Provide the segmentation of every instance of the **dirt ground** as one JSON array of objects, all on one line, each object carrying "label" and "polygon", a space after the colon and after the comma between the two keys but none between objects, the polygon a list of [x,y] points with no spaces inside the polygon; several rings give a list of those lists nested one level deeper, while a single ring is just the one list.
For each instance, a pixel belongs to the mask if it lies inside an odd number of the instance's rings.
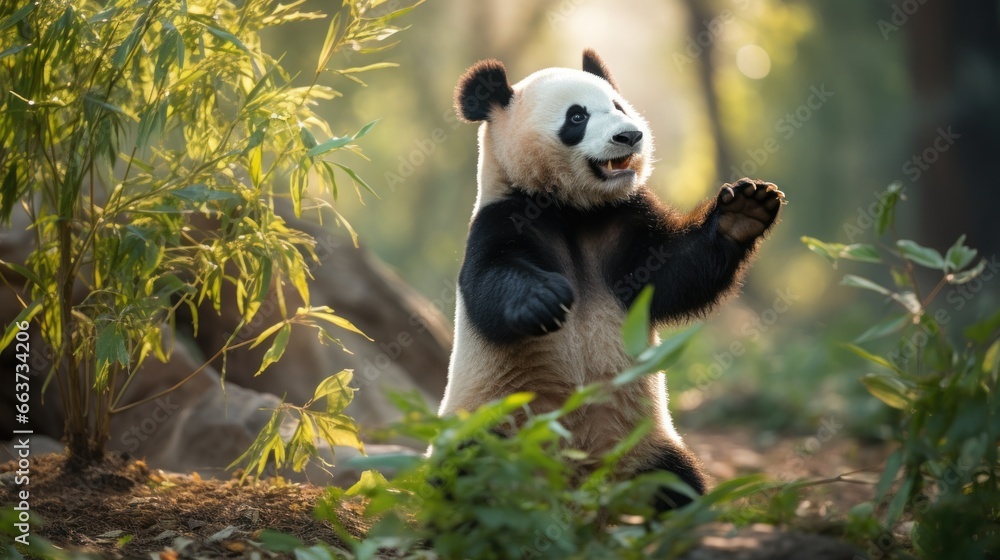
[{"label": "dirt ground", "polygon": [[[35,531],[60,547],[94,553],[107,558],[184,558],[266,558],[281,557],[259,547],[256,540],[264,528],[296,536],[308,544],[322,541],[338,547],[344,546],[331,526],[312,517],[313,505],[324,489],[308,485],[274,485],[264,482],[240,486],[233,480],[204,480],[197,474],[173,474],[147,468],[144,463],[113,456],[106,464],[75,476],[63,472],[61,456],[49,455],[36,458],[31,467],[31,510],[47,522]],[[874,469],[845,477],[853,481],[818,485],[809,489],[799,509],[800,516],[842,514],[854,505],[871,498],[877,473],[891,450],[885,447],[862,446],[846,437],[825,442],[803,438],[765,438],[742,431],[687,433],[685,439],[717,482],[744,474],[763,472],[776,479],[826,479],[863,468]],[[349,534],[361,537],[368,529],[357,504],[342,504],[338,518]],[[0,502],[13,502],[13,463],[0,464]]]}]

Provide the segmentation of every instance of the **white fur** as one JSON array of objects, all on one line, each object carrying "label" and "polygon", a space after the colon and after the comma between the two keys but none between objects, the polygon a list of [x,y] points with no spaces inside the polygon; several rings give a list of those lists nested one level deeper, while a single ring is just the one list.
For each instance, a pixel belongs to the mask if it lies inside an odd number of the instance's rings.
[{"label": "white fur", "polygon": [[[547,192],[563,203],[584,207],[628,197],[649,178],[652,138],[646,121],[607,81],[583,71],[559,68],[537,71],[514,86],[514,97],[506,109],[497,109],[479,129],[478,195],[473,216],[483,207],[509,194],[514,187],[534,193]],[[557,408],[574,389],[590,383],[607,383],[632,363],[623,346],[621,327],[625,315],[620,304],[609,291],[585,301],[576,301],[562,328],[545,336],[529,338],[514,346],[499,347],[483,339],[471,324],[460,289],[456,307],[454,347],[449,368],[449,379],[439,412],[443,415],[468,410],[517,391],[532,391],[539,395],[530,408],[537,413]],[[563,421],[575,437],[571,444],[596,456],[610,450],[645,419],[654,419],[659,427],[632,454],[641,460],[646,446],[667,440],[680,441],[667,409],[665,377],[658,373],[614,391],[609,385],[610,401],[576,412]],[[558,137],[569,107],[574,104],[584,106],[590,115],[583,140],[575,146],[565,146]],[[587,161],[622,157],[633,154],[630,168],[636,173],[607,182],[595,176]],[[570,282],[603,285],[601,262],[586,262],[584,278],[572,278]],[[614,239],[594,239],[585,241],[584,257],[608,254]],[[613,135],[630,130],[642,131],[643,139],[632,148],[611,142]],[[625,113],[613,106],[617,101]]]}]

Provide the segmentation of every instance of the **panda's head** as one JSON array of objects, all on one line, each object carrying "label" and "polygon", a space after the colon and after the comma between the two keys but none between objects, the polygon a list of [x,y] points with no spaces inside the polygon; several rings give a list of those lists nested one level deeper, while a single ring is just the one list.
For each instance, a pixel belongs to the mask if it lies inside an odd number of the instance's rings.
[{"label": "panda's head", "polygon": [[605,64],[592,50],[583,54],[583,70],[552,68],[538,71],[511,87],[502,63],[495,60],[484,60],[470,68],[460,80],[456,89],[455,104],[460,117],[471,122],[480,122],[479,197],[476,206],[481,206],[518,188],[533,193],[547,192],[560,202],[584,208],[626,198],[646,180],[651,169],[652,138],[646,122],[621,95]]}]

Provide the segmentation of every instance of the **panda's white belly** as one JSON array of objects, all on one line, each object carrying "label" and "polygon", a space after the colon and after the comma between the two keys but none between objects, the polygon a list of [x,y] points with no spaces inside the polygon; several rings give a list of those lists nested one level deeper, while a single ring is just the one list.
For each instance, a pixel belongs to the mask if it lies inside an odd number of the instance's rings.
[{"label": "panda's white belly", "polygon": [[[533,412],[539,413],[558,408],[575,389],[592,383],[609,382],[633,363],[625,351],[621,333],[624,311],[610,294],[591,294],[590,298],[576,303],[562,329],[539,337],[531,337],[517,344],[504,347],[491,344],[482,339],[471,324],[459,289],[456,311],[456,331],[447,387],[440,409],[442,416],[461,410],[473,410],[486,403],[516,392],[533,392],[537,396],[530,406]],[[650,419],[656,423],[654,434],[679,441],[666,408],[666,390],[662,374],[650,376],[615,390],[606,402],[585,407],[563,419],[564,424],[574,435],[573,446],[595,454],[604,453],[624,438],[643,420]]]}]

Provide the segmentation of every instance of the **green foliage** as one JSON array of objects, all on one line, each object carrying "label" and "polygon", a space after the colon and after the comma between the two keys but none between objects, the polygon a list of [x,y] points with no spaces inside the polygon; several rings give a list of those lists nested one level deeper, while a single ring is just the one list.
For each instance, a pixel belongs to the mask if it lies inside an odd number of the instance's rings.
[{"label": "green foliage", "polygon": [[[430,456],[390,455],[352,459],[353,467],[391,469],[399,473],[389,481],[371,469],[348,491],[330,487],[316,509],[317,516],[338,526],[336,510],[344,500],[364,498],[367,513],[378,519],[365,540],[359,542],[343,532],[342,537],[353,549],[335,552],[349,558],[370,559],[391,552],[395,558],[676,558],[699,539],[698,527],[726,515],[728,504],[774,486],[754,477],[729,481],[689,505],[656,520],[650,500],[662,486],[695,498],[694,492],[672,473],[660,472],[621,481],[615,474],[624,454],[650,429],[649,425],[639,426],[632,435],[603,457],[591,457],[576,447],[563,423],[565,416],[605,401],[610,387],[636,381],[639,374],[624,374],[613,382],[580,387],[558,410],[534,415],[527,407],[535,395],[518,393],[472,411],[441,419],[416,395],[395,395],[393,399],[405,416],[394,431],[430,445]],[[647,374],[679,354],[691,336],[691,330],[664,342],[662,348],[648,348],[649,334],[648,309],[651,291],[638,298],[625,323],[626,343],[637,357],[636,370]],[[271,550],[329,558],[334,551],[323,544],[309,548],[283,535],[268,535],[263,541]],[[526,414],[526,419],[510,437],[498,437],[493,430],[513,423],[513,413]]]},{"label": "green foliage", "polygon": [[[986,260],[973,265],[977,252],[965,245],[964,235],[945,254],[902,238],[872,256],[859,257],[842,246],[804,237],[808,247],[836,263],[839,258],[885,263],[896,285],[888,286],[860,276],[846,275],[842,284],[874,292],[902,307],[902,314],[895,314],[868,329],[846,348],[877,367],[861,379],[872,395],[901,413],[892,433],[900,448],[890,457],[876,489],[876,498],[884,508],[879,520],[872,504],[861,504],[849,515],[849,531],[870,536],[876,524],[891,528],[904,518],[913,519],[912,542],[922,557],[986,558],[1000,548],[1000,400],[997,395],[1000,312],[966,329],[964,339],[955,344],[945,331],[954,318],[941,301],[942,290],[964,299],[973,298],[996,273],[985,274]],[[941,278],[928,294],[922,295],[914,264],[940,272]],[[895,201],[884,205],[876,220],[881,234],[894,222]],[[894,337],[896,341],[891,350],[882,354],[855,345]]]},{"label": "green foliage", "polygon": [[[243,463],[246,467],[240,480],[245,479],[251,473],[259,477],[271,462],[278,468],[289,467],[300,473],[311,459],[318,459],[325,464],[330,465],[319,452],[316,443],[320,438],[332,446],[350,446],[363,452],[364,448],[359,436],[358,429],[352,418],[343,413],[351,401],[355,390],[349,386],[352,375],[352,371],[344,370],[324,380],[316,389],[312,398],[301,406],[282,402],[248,449],[228,467],[231,468]],[[290,437],[283,436],[281,429],[283,423],[289,416],[295,420],[296,429]],[[322,408],[314,406],[325,400],[326,406]]]},{"label": "green foliage", "polygon": [[[235,286],[237,308],[244,323],[253,318],[274,285],[291,284],[308,303],[308,258],[315,259],[312,237],[289,228],[275,211],[276,199],[291,199],[295,211],[327,209],[351,230],[323,195],[337,196],[336,174],[345,174],[357,185],[368,187],[341,158],[361,153],[355,142],[372,129],[372,122],[353,134],[338,135],[313,109],[341,94],[316,82],[335,53],[348,46],[364,55],[390,46],[383,40],[398,30],[389,22],[410,8],[387,13],[382,0],[345,0],[333,16],[323,55],[310,85],[297,87],[278,61],[261,50],[259,31],[286,23],[326,16],[297,10],[303,0],[282,4],[269,0],[146,0],[138,2],[57,0],[0,7],[0,189],[0,215],[7,221],[18,206],[32,219],[36,247],[26,263],[2,263],[27,280],[30,296],[19,319],[35,319],[45,344],[56,353],[45,383],[54,380],[66,412],[70,455],[87,462],[102,455],[111,414],[133,405],[119,402],[133,376],[150,355],[167,360],[175,310],[187,305],[197,319],[197,305],[208,300],[219,310],[225,282]],[[282,324],[261,369],[280,358],[292,322],[352,327],[326,309],[304,308],[291,317],[279,299]],[[376,64],[336,71],[357,82],[356,73],[385,66]],[[231,340],[215,357],[240,346]],[[197,225],[208,222],[218,225],[204,232]],[[291,190],[278,188],[288,176]]]}]

